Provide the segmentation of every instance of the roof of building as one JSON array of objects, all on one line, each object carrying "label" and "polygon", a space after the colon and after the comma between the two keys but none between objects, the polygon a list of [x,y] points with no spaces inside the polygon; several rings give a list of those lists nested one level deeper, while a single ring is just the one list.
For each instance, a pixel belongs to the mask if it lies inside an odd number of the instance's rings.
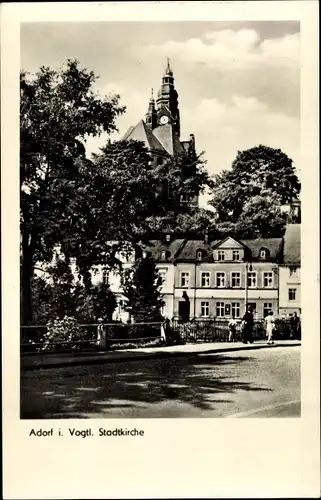
[{"label": "roof of building", "polygon": [[[226,239],[214,240],[205,243],[204,239],[188,239],[176,239],[169,243],[158,240],[153,240],[153,246],[149,248],[155,260],[162,260],[161,255],[161,251],[168,250],[170,253],[170,261],[174,259],[178,262],[193,262],[199,260],[197,254],[198,250],[203,252],[202,258],[202,262],[213,262],[213,250],[220,243]],[[260,239],[246,240],[240,240],[239,242],[247,249],[251,252],[251,260],[263,260],[260,256],[260,249],[267,249],[269,253],[266,260],[277,260],[280,254],[282,246],[282,238],[258,238]]]},{"label": "roof of building", "polygon": [[123,137],[123,140],[135,140],[144,142],[147,148],[153,151],[173,155],[185,151],[171,124],[162,125],[157,127],[152,130],[143,120],[140,120],[136,126],[131,126],[127,131]]},{"label": "roof of building", "polygon": [[171,124],[167,124],[165,125],[159,126],[153,129],[152,133],[159,141],[168,154],[173,155],[183,151],[183,148]]},{"label": "roof of building", "polygon": [[287,224],[284,238],[283,263],[290,265],[295,264],[300,265],[301,261],[301,228],[300,224]]},{"label": "roof of building", "polygon": [[197,252],[202,250],[203,254],[202,261],[207,262],[213,262],[213,251],[212,249],[213,245],[217,243],[217,239],[215,242],[206,243],[203,239],[188,239],[177,257],[176,261],[193,261],[197,260]]},{"label": "roof of building", "polygon": [[149,150],[156,151],[163,153],[166,153],[167,151],[163,146],[156,136],[154,135],[152,130],[148,127],[144,120],[140,120],[136,126],[131,126],[123,137],[123,140],[133,140],[142,141]]},{"label": "roof of building", "polygon": [[269,258],[273,259],[277,259],[280,255],[282,244],[282,238],[259,238],[255,239],[241,240],[239,241],[246,247],[250,249],[252,259],[256,260],[260,260],[260,249],[267,249],[269,253]]},{"label": "roof of building", "polygon": [[[176,238],[169,242],[162,240],[150,240],[149,244],[145,248],[150,252],[153,259],[157,262],[161,261],[164,262],[172,262],[176,257],[178,255],[186,240],[182,238]],[[167,252],[164,259],[161,252]]]}]

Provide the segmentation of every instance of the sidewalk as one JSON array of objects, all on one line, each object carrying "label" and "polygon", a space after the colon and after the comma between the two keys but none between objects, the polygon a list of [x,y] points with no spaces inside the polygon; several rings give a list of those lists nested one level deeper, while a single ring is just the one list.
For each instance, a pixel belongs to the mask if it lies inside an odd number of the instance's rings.
[{"label": "sidewalk", "polygon": [[302,341],[289,340],[285,341],[277,341],[272,345],[267,345],[266,341],[258,341],[252,344],[234,343],[207,343],[178,345],[166,347],[127,349],[115,351],[103,352],[72,353],[52,354],[25,355],[21,356],[21,368],[24,370],[31,370],[41,368],[45,368],[62,367],[76,365],[85,365],[112,362],[131,361],[155,358],[161,358],[175,356],[192,356],[200,354],[220,353],[237,351],[242,350],[248,350],[289,346],[300,346]]}]

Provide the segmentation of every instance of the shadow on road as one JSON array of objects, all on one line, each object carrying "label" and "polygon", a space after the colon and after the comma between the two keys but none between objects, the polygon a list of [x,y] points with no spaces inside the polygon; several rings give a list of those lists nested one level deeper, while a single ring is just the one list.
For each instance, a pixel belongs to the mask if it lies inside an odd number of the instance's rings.
[{"label": "shadow on road", "polygon": [[[139,363],[121,363],[50,369],[25,372],[22,376],[21,387],[21,419],[62,418],[90,418],[99,414],[100,418],[114,418],[121,417],[121,409],[142,408],[153,404],[171,401],[178,405],[188,404],[200,410],[207,410],[218,404],[229,402],[228,395],[236,391],[268,391],[272,389],[238,380],[240,365],[253,359],[246,357],[236,357],[201,355],[187,360],[182,358],[143,361]],[[112,409],[120,411],[116,414],[110,413]]]}]

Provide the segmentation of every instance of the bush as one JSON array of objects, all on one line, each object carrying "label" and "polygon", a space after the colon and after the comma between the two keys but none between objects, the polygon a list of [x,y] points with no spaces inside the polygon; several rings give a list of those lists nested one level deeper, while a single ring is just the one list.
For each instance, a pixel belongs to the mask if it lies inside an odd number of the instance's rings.
[{"label": "bush", "polygon": [[288,320],[289,319],[277,318],[275,322],[275,327],[274,338],[277,339],[286,339],[290,338],[291,329],[290,328],[290,324]]},{"label": "bush", "polygon": [[47,331],[43,336],[42,340],[43,344],[38,350],[50,352],[57,352],[63,350],[78,350],[84,347],[89,339],[85,329],[80,327],[74,317],[65,316],[63,319],[57,319],[53,321],[48,321],[47,326]]}]

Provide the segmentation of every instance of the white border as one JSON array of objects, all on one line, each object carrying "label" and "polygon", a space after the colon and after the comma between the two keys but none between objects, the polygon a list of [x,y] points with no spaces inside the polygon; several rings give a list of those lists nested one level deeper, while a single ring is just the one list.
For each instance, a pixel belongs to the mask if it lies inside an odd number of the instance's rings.
[{"label": "white border", "polygon": [[[320,492],[320,425],[319,418],[320,400],[319,317],[319,225],[318,84],[318,2],[308,0],[290,2],[218,2],[100,3],[37,3],[3,4],[1,21],[2,171],[2,229],[3,383],[4,497],[17,499],[72,498],[126,498],[237,497],[318,497]],[[248,20],[300,20],[302,61],[301,148],[303,171],[302,202],[302,289],[303,331],[307,331],[302,348],[302,419],[250,419],[234,420],[188,419],[122,421],[122,425],[135,425],[145,429],[145,440],[137,442],[110,440],[74,441],[70,438],[32,441],[28,437],[29,421],[19,421],[19,318],[17,313],[19,300],[19,200],[17,187],[19,183],[19,88],[17,74],[19,63],[19,23],[23,21],[126,21],[153,20]],[[70,421],[58,423],[64,428],[81,423]],[[102,425],[99,421],[89,423],[93,428]],[[57,425],[57,421],[47,421],[46,426]]]}]

